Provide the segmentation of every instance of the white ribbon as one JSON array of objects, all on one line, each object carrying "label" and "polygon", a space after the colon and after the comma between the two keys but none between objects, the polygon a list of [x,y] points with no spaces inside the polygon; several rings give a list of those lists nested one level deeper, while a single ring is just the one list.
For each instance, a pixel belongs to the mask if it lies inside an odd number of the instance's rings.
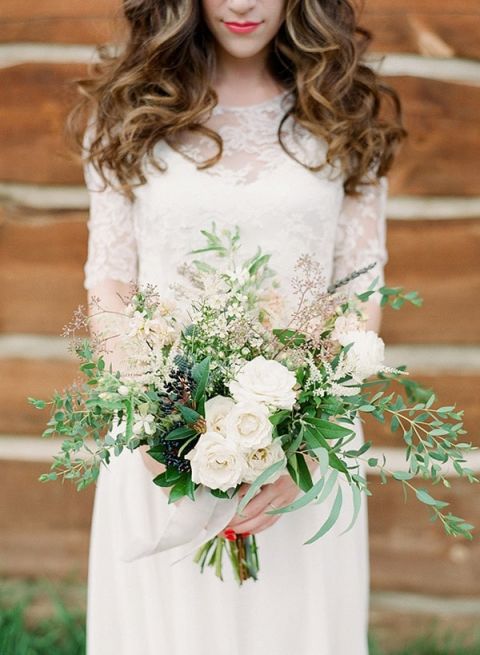
[{"label": "white ribbon", "polygon": [[[228,524],[236,513],[239,500],[238,495],[231,499],[220,499],[213,496],[208,488],[201,486],[195,491],[195,501],[186,496],[174,503],[168,504],[165,492],[152,483],[152,475],[146,466],[141,452],[137,450],[132,452],[126,450],[109,465],[107,475],[111,476],[112,488],[110,502],[117,506],[110,511],[118,518],[114,528],[118,535],[121,561],[129,562],[161,552],[178,550],[179,557],[173,564],[183,559],[209,540],[219,534]],[[116,422],[109,433],[114,438],[125,428]]]}]

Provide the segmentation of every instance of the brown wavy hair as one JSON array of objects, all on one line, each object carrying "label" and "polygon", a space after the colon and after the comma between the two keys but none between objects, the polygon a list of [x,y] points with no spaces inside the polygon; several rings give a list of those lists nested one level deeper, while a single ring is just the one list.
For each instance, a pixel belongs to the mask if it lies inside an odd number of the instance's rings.
[{"label": "brown wavy hair", "polygon": [[[82,96],[67,116],[66,133],[74,140],[74,149],[83,151],[85,126],[90,116],[95,115],[95,133],[88,146],[86,160],[92,162],[105,184],[113,182],[104,174],[107,168],[117,177],[115,187],[133,201],[133,187],[145,184],[146,180],[142,167],[142,158],[146,155],[150,163],[161,172],[167,169],[153,157],[153,148],[158,140],[165,139],[174,148],[174,136],[184,128],[209,136],[218,144],[218,153],[196,167],[203,168],[212,166],[221,158],[223,147],[222,136],[201,123],[218,102],[217,93],[210,85],[215,68],[214,38],[204,21],[199,0],[123,0],[124,31],[115,51],[110,45],[97,46],[98,60],[89,70],[88,77],[72,81]],[[328,146],[326,164],[339,159],[345,177],[344,188],[347,194],[356,195],[360,181],[373,183],[390,169],[398,145],[407,134],[402,124],[401,105],[396,91],[382,81],[363,59],[372,37],[368,30],[359,26],[357,8],[348,0],[285,0],[285,19],[271,43],[267,64],[270,75],[284,88],[294,92],[295,101],[278,126],[278,139],[284,151],[310,170],[317,171],[325,165],[309,166],[296,159],[281,142],[281,128],[289,114],[314,134],[324,138]]]}]

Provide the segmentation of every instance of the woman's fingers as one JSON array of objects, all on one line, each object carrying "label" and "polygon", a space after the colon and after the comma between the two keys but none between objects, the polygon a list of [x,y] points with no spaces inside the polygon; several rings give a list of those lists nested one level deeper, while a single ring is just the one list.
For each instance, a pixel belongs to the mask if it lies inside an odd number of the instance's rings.
[{"label": "woman's fingers", "polygon": [[247,505],[242,511],[242,515],[236,514],[233,520],[236,521],[243,521],[250,517],[255,516],[264,512],[267,507],[268,509],[271,502],[276,506],[280,506],[278,503],[278,489],[266,485]]},{"label": "woman's fingers", "polygon": [[226,531],[230,529],[239,534],[249,533],[252,534],[256,534],[264,530],[277,522],[279,516],[271,516],[263,514],[252,518],[237,525],[235,527],[227,526]]},{"label": "woman's fingers", "polygon": [[239,534],[246,533],[257,534],[270,527],[278,521],[279,517],[277,516],[264,516],[264,518],[260,517],[255,518],[250,521],[245,522],[245,524],[239,527],[237,531]]},{"label": "woman's fingers", "polygon": [[239,533],[246,532],[255,532],[265,528],[277,521],[281,517],[278,515],[271,515],[264,513],[267,511],[283,505],[282,500],[275,496],[275,501],[268,501],[262,505],[259,509],[254,512],[246,512],[244,516],[237,516],[232,519],[228,527]]}]

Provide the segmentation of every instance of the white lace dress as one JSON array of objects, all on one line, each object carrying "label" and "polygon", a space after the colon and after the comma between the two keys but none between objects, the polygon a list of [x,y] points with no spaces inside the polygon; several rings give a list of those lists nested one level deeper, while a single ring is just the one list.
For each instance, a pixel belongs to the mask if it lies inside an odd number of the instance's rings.
[{"label": "white lace dress", "polygon": [[[282,517],[276,524],[257,536],[261,564],[260,580],[237,587],[225,560],[226,580],[221,583],[209,568],[202,576],[189,555],[178,561],[179,550],[154,551],[172,511],[163,492],[155,486],[139,452],[126,452],[101,471],[97,485],[91,534],[87,611],[88,655],[367,655],[368,569],[367,515],[364,503],[354,528],[339,536],[351,519],[352,505],[348,494],[335,530],[311,545],[303,545],[327,516],[333,497],[322,505],[313,504]],[[213,141],[193,134],[181,142],[182,155],[163,141],[158,143],[154,152],[169,166],[165,174],[148,167],[147,184],[137,189],[133,205],[112,189],[96,192],[97,176],[92,166],[85,166],[85,177],[90,193],[89,247],[85,283],[86,289],[107,278],[128,282],[153,283],[167,294],[173,293],[169,285],[177,279],[177,268],[190,250],[204,244],[199,231],[215,222],[218,228],[240,226],[244,251],[253,254],[258,246],[272,254],[271,265],[286,281],[299,255],[310,252],[324,266],[326,284],[376,260],[376,267],[349,285],[351,291],[363,288],[377,275],[383,283],[383,267],[387,259],[385,232],[386,178],[377,186],[364,186],[358,198],[344,195],[342,175],[332,168],[318,172],[309,171],[287,155],[277,142],[277,127],[291,96],[286,91],[265,102],[241,107],[216,106],[207,123],[224,137],[223,158],[211,168],[198,170],[191,158],[200,162],[217,151]],[[288,118],[283,128],[287,147],[302,161],[317,164],[325,154],[324,143]],[[357,424],[357,444],[363,441],[362,425]]]}]

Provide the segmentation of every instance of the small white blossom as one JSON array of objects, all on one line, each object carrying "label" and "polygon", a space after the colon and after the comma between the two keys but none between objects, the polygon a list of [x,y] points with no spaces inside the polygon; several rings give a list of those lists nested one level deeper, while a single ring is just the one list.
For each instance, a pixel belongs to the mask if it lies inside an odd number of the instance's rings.
[{"label": "small white blossom", "polygon": [[137,435],[146,434],[150,436],[154,434],[155,430],[155,417],[151,414],[143,415],[139,413],[134,414],[133,433]]}]

